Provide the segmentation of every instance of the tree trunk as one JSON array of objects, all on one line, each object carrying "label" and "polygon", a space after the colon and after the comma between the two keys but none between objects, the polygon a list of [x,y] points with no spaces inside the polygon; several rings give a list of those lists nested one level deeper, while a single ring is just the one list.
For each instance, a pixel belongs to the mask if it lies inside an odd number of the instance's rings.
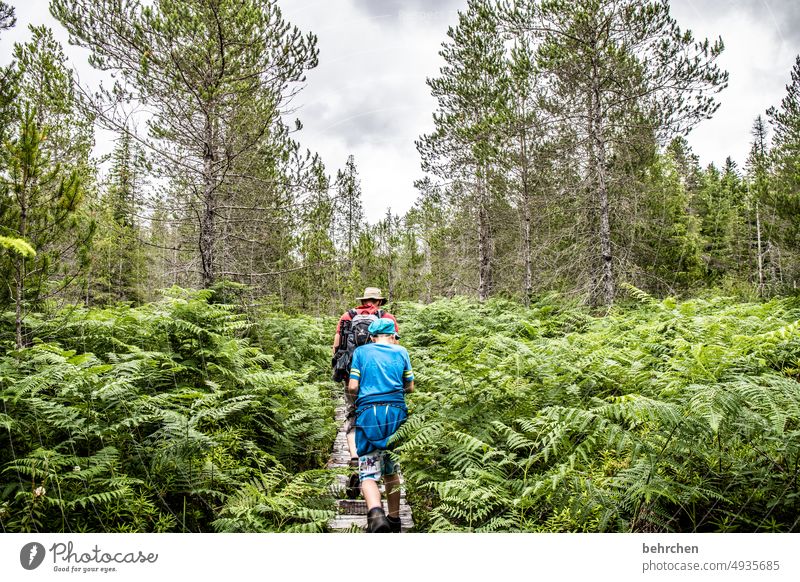
[{"label": "tree trunk", "polygon": [[524,293],[524,302],[526,306],[530,306],[533,294],[532,269],[532,235],[531,214],[529,202],[526,200],[524,214],[524,256],[525,270]]},{"label": "tree trunk", "polygon": [[488,205],[486,193],[486,176],[484,171],[480,171],[478,178],[478,188],[479,214],[478,218],[479,252],[479,301],[485,301],[490,296],[492,284],[490,236],[489,227],[489,218]]},{"label": "tree trunk", "polygon": [[605,305],[609,306],[613,303],[615,296],[615,288],[613,276],[611,236],[610,223],[610,212],[605,172],[605,145],[600,142],[598,150],[598,183],[600,202],[600,234],[601,252],[603,265],[602,280],[603,301]]},{"label": "tree trunk", "polygon": [[[430,242],[427,238],[424,238],[424,252],[425,256],[423,280],[425,281],[425,303],[430,303],[432,299],[432,259],[431,254],[432,254]],[[430,236],[430,230],[427,235]]]},{"label": "tree trunk", "polygon": [[[16,347],[18,350],[24,348],[24,340],[22,331],[23,327],[23,311],[22,306],[24,298],[24,285],[26,273],[25,256],[19,255],[17,266],[15,270],[15,329]],[[19,197],[20,207],[20,225],[19,230],[20,238],[24,240],[27,235],[27,198],[26,194],[27,184],[27,179],[23,181],[23,187]]]},{"label": "tree trunk", "polygon": [[24,292],[23,283],[23,278],[24,276],[22,271],[24,262],[24,258],[20,257],[20,266],[16,270],[16,278],[15,317],[16,347],[18,350],[24,347],[22,331],[22,296]]},{"label": "tree trunk", "polygon": [[523,259],[525,272],[524,277],[524,304],[529,307],[531,301],[533,292],[532,273],[532,231],[531,204],[528,177],[528,172],[527,145],[524,130],[521,139],[521,179],[522,193],[521,200],[523,208]]},{"label": "tree trunk", "polygon": [[205,209],[201,220],[200,245],[200,250],[202,265],[202,288],[210,288],[214,283],[215,279],[214,270],[214,250],[213,250],[215,234],[213,199],[213,193],[207,187],[204,204]]},{"label": "tree trunk", "polygon": [[347,221],[348,219],[347,234],[347,258],[350,263],[353,259],[353,249],[354,229],[353,208],[354,204],[353,195],[353,191],[352,193],[348,187],[347,194],[348,192],[348,214]]},{"label": "tree trunk", "polygon": [[394,280],[393,276],[394,262],[394,250],[392,244],[392,218],[391,209],[388,209],[386,219],[387,223],[386,234],[386,251],[388,259],[387,269],[388,299],[387,303],[391,303],[394,299]]},{"label": "tree trunk", "polygon": [[206,120],[204,137],[205,143],[203,178],[203,212],[200,223],[200,237],[199,244],[202,267],[202,288],[210,288],[215,282],[214,257],[214,247],[216,235],[215,230],[216,194],[216,180],[214,164],[215,160],[214,135],[212,120],[209,115]]},{"label": "tree trunk", "polygon": [[763,297],[764,293],[763,253],[762,248],[760,213],[759,201],[755,200],[756,220],[757,248],[757,282],[758,280],[757,288],[759,297]]},{"label": "tree trunk", "polygon": [[600,214],[599,221],[600,257],[601,261],[600,270],[601,275],[599,289],[595,288],[591,291],[595,297],[593,303],[609,306],[614,302],[615,290],[613,275],[610,218],[610,211],[607,186],[605,143],[603,133],[603,124],[598,73],[596,68],[593,70],[591,104],[589,115],[590,171],[596,179],[596,183]]},{"label": "tree trunk", "polygon": [[776,245],[768,238],[767,241],[767,252],[769,256],[769,260],[771,279],[771,284],[773,288],[780,285],[783,285],[783,270],[781,264],[780,248]]}]

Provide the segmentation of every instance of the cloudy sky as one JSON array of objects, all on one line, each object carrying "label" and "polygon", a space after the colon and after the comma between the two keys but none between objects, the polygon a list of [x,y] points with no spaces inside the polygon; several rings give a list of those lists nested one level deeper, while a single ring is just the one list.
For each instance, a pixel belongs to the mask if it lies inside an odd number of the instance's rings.
[{"label": "cloudy sky", "polygon": [[[304,31],[312,31],[318,36],[319,66],[308,74],[307,85],[296,99],[297,115],[303,122],[304,130],[295,135],[305,147],[320,153],[332,175],[352,153],[360,173],[365,209],[371,221],[381,218],[389,207],[396,213],[404,213],[417,198],[412,182],[421,175],[414,139],[432,129],[431,113],[436,105],[424,80],[436,75],[442,63],[437,53],[450,25],[457,23],[457,11],[466,5],[466,0],[278,0],[286,18]],[[713,118],[698,125],[687,138],[703,164],[720,163],[729,155],[742,165],[748,152],[752,120],[783,97],[795,56],[800,53],[800,2],[796,0],[671,0],[672,12],[681,27],[691,29],[699,39],[722,37],[726,48],[719,62],[730,74],[730,86],[719,95],[721,106]],[[47,12],[47,0],[9,0],[17,8],[18,22],[16,29],[5,34],[0,41],[3,63],[7,61],[11,42],[27,38],[26,24],[50,24],[66,45],[66,34]],[[73,47],[67,51],[84,83],[92,83],[97,77],[85,62],[85,54]],[[98,138],[98,149],[106,148],[107,140]]]}]

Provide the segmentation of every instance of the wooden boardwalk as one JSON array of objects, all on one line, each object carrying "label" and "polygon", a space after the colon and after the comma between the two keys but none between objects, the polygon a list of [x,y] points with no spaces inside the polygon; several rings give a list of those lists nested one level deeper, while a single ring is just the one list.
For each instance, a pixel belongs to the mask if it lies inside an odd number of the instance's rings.
[{"label": "wooden boardwalk", "polygon": [[[334,493],[337,498],[337,516],[328,523],[331,531],[348,532],[365,531],[367,524],[366,515],[367,511],[366,504],[361,496],[355,500],[347,499],[345,494],[348,477],[344,475],[338,475]],[[349,466],[350,455],[344,430],[345,412],[345,406],[343,394],[338,396],[335,416],[339,428],[327,466],[331,468],[344,468]],[[406,500],[404,486],[401,490],[400,510],[401,532],[407,532],[413,528],[412,511]],[[385,492],[381,484],[384,510],[388,513]],[[401,473],[401,488],[403,482]]]}]

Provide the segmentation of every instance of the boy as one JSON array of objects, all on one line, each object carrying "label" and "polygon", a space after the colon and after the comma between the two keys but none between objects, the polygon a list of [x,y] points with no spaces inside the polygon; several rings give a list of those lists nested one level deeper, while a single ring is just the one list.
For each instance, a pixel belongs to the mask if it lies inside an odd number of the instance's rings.
[{"label": "boy", "polygon": [[[368,532],[400,532],[399,506],[400,502],[400,484],[395,465],[387,451],[387,442],[408,416],[404,394],[412,392],[414,387],[414,378],[407,350],[396,343],[395,321],[387,318],[379,318],[368,327],[373,342],[356,348],[350,372],[348,389],[356,401],[355,441],[359,460],[359,476],[363,495],[368,507]],[[384,512],[377,482],[383,476],[387,493],[388,517]]]}]

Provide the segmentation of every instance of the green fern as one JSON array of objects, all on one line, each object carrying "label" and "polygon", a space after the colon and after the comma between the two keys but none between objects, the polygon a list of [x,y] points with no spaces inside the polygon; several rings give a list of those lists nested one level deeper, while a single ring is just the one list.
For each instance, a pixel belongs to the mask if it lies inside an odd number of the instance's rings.
[{"label": "green fern", "polygon": [[419,525],[430,531],[797,531],[800,500],[798,485],[800,413],[798,312],[791,301],[774,300],[764,304],[737,304],[721,298],[683,302],[657,300],[631,287],[627,290],[642,306],[616,310],[601,319],[581,311],[535,305],[529,310],[502,302],[471,303],[463,299],[439,301],[429,306],[402,305],[400,311],[419,387],[409,398],[411,415],[395,440]]},{"label": "green fern", "polygon": [[119,306],[98,310],[74,309],[29,321],[36,338],[33,347],[0,358],[0,468],[4,485],[0,490],[0,526],[7,531],[212,531],[231,500],[270,467],[281,466],[291,484],[284,496],[292,501],[292,521],[271,520],[262,531],[320,529],[330,511],[321,498],[332,499],[326,489],[294,475],[311,475],[324,464],[335,433],[330,385],[319,379],[321,367],[305,361],[282,360],[280,346],[297,339],[301,354],[315,337],[321,337],[324,322],[313,320],[314,333],[298,337],[293,330],[276,327],[271,334],[262,336],[255,332],[263,322],[286,317],[269,313],[253,315],[226,304],[208,302],[213,294],[172,288],[162,301],[135,308]]}]

